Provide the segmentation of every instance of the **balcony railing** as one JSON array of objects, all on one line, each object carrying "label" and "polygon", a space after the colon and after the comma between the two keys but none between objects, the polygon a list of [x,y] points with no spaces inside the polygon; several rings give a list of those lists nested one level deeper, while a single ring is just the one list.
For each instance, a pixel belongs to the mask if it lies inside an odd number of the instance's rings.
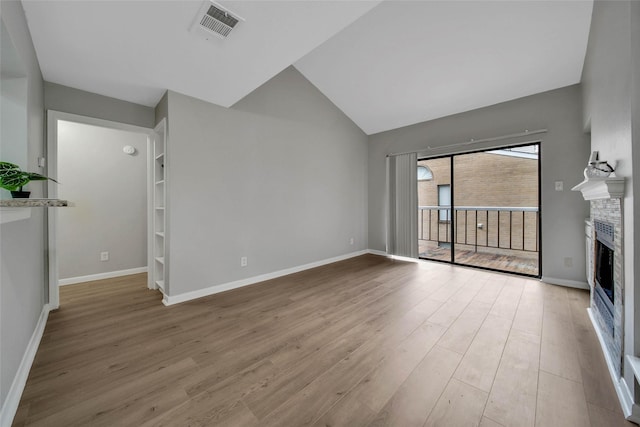
[{"label": "balcony railing", "polygon": [[454,244],[459,245],[465,245],[467,249],[477,251],[479,247],[521,251],[528,252],[538,252],[538,235],[539,209],[535,207],[498,207],[476,206],[456,206],[452,215],[451,206],[419,206],[418,217],[419,240],[437,242],[441,244],[451,243],[451,228],[453,224],[454,235]]}]

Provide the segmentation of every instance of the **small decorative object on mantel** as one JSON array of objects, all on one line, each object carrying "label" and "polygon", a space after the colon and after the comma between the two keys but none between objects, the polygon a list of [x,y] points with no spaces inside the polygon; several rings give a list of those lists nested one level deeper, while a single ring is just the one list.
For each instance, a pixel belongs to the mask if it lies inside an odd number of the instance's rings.
[{"label": "small decorative object on mantel", "polygon": [[0,161],[0,187],[11,192],[13,198],[29,198],[30,191],[23,191],[23,187],[32,181],[37,181],[50,180],[57,183],[57,181],[51,178],[41,175],[37,173],[22,171],[19,166],[8,162]]},{"label": "small decorative object on mantel", "polygon": [[591,155],[586,169],[584,174],[586,178],[602,178],[609,177],[615,170],[615,162],[613,167],[607,161],[599,160],[599,151],[593,151]]}]

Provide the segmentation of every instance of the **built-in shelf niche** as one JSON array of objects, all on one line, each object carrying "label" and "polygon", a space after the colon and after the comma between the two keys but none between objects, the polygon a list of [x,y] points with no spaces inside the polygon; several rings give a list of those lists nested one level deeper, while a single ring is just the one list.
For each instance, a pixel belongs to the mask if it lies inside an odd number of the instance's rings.
[{"label": "built-in shelf niche", "polygon": [[152,172],[153,180],[153,233],[152,254],[151,259],[152,265],[149,266],[149,275],[150,287],[159,289],[165,295],[167,295],[168,289],[168,269],[166,224],[167,222],[166,203],[166,192],[167,188],[165,163],[166,159],[166,131],[165,120],[155,130],[156,134],[153,141],[153,168]]}]

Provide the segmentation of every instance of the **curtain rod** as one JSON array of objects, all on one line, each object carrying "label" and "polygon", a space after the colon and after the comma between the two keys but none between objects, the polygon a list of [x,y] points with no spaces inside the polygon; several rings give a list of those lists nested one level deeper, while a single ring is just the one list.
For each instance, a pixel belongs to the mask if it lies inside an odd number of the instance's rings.
[{"label": "curtain rod", "polygon": [[421,152],[427,150],[438,150],[446,148],[461,146],[466,146],[486,142],[496,141],[514,138],[519,137],[528,136],[537,134],[546,133],[548,129],[537,129],[539,130],[530,131],[526,130],[523,132],[506,135],[495,137],[476,140],[472,138],[468,141],[440,146],[435,147],[429,146],[425,149],[397,153],[387,154],[386,157],[391,157],[405,154],[416,153]]}]

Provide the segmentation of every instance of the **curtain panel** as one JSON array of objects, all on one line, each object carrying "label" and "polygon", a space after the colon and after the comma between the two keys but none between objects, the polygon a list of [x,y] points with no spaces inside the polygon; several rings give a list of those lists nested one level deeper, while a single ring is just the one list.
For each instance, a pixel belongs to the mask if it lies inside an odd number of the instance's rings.
[{"label": "curtain panel", "polygon": [[410,153],[387,157],[387,254],[418,258],[418,206],[417,183],[417,153]]}]

